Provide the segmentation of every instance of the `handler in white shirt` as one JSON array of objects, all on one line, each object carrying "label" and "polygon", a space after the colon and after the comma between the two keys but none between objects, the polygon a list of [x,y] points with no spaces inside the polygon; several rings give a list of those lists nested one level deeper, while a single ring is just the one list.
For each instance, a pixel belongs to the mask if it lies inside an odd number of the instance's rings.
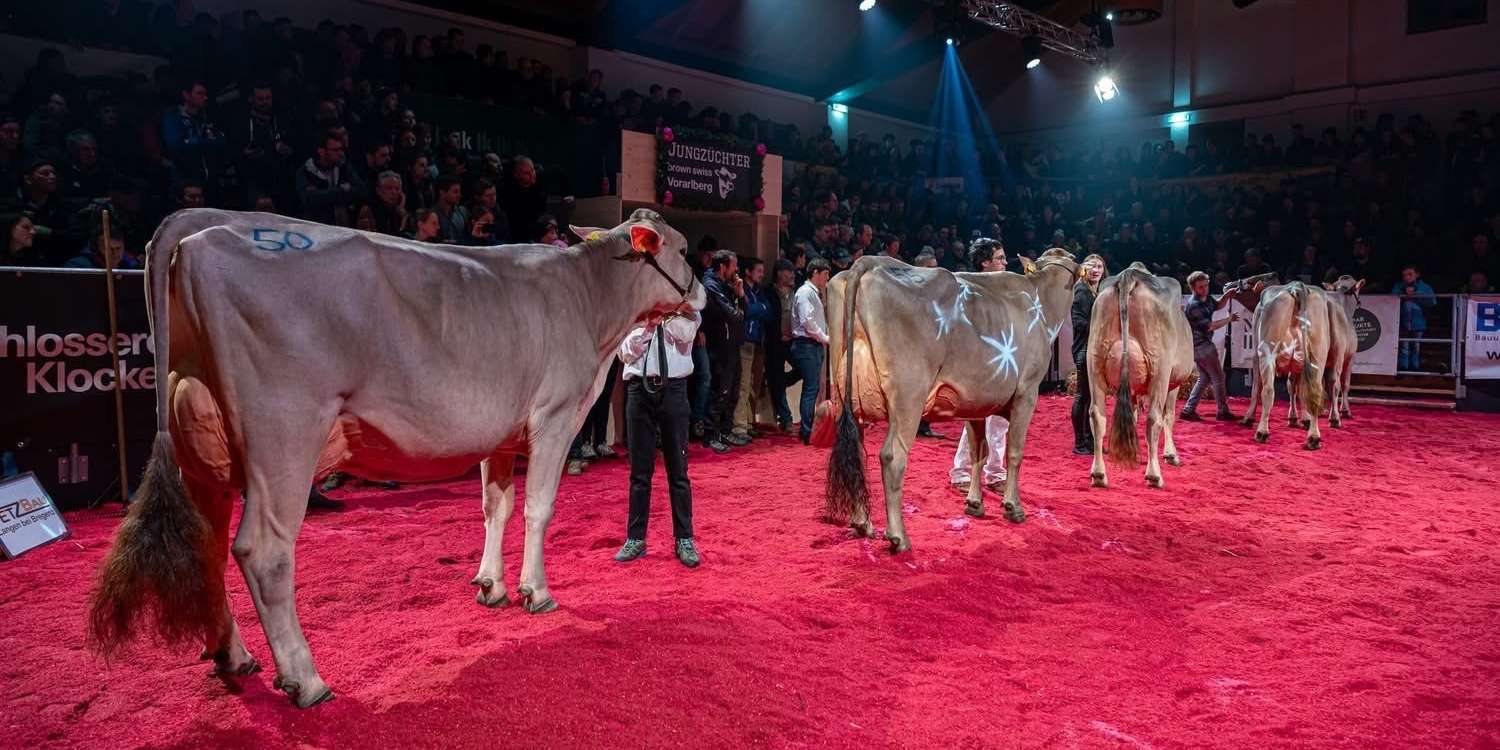
[{"label": "handler in white shirt", "polygon": [[787,387],[801,380],[802,388],[799,406],[800,438],[805,445],[810,440],[817,401],[822,382],[822,375],[825,353],[829,338],[822,294],[831,276],[831,265],[824,259],[815,259],[807,265],[808,280],[795,292],[793,305],[792,338],[789,344],[788,357],[794,369],[786,381]]},{"label": "handler in white shirt", "polygon": [[699,312],[688,309],[661,320],[650,320],[630,331],[619,349],[626,389],[626,435],[630,462],[629,507],[626,541],[614,558],[623,563],[645,555],[652,479],[659,438],[669,485],[676,556],[686,567],[698,567],[700,560],[693,536],[691,487],[687,472],[690,410],[687,394],[687,377],[693,373],[692,349],[701,318]]}]

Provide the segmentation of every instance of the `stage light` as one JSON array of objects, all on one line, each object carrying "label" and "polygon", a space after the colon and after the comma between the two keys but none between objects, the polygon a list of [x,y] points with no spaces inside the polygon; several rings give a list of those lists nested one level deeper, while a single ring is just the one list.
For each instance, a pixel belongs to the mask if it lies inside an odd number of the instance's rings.
[{"label": "stage light", "polygon": [[948,46],[952,46],[956,43],[955,42],[954,38],[950,37],[946,38],[946,45]]},{"label": "stage light", "polygon": [[1189,122],[1190,118],[1190,113],[1186,112],[1177,112],[1170,115],[1168,119],[1169,124],[1184,124]]},{"label": "stage light", "polygon": [[874,8],[877,4],[877,0],[861,0],[858,7],[861,12],[866,12]]},{"label": "stage light", "polygon": [[1114,20],[1114,14],[1111,12],[1107,12],[1105,15],[1105,20],[1111,22]]},{"label": "stage light", "polygon": [[840,103],[830,103],[830,109],[836,113],[843,114],[847,114],[848,108],[846,104]]},{"label": "stage light", "polygon": [[1030,35],[1022,38],[1023,52],[1023,57],[1026,61],[1025,66],[1028,70],[1036,68],[1040,63],[1040,59],[1042,52],[1042,42],[1041,38],[1035,35]]},{"label": "stage light", "polygon": [[1118,88],[1110,75],[1107,72],[1103,72],[1095,84],[1094,89],[1096,96],[1100,102],[1106,102],[1114,99],[1118,94]]}]

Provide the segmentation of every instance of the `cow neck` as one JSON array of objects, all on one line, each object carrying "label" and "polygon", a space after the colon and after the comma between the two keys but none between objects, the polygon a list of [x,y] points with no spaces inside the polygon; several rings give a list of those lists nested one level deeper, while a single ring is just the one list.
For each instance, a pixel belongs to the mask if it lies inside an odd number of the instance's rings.
[{"label": "cow neck", "polygon": [[[1076,276],[1065,267],[1058,265],[1051,265],[1026,278],[1034,285],[1035,292],[1041,300],[1045,318],[1051,326],[1070,320],[1071,309],[1073,298],[1073,285],[1071,281]],[[1058,279],[1050,274],[1066,274],[1070,282],[1061,284],[1055,283]]]}]

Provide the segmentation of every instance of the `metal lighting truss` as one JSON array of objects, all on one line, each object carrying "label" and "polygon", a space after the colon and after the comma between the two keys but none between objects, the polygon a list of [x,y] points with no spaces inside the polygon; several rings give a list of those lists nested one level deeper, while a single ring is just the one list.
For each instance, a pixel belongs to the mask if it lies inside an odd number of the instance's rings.
[{"label": "metal lighting truss", "polygon": [[1013,3],[988,0],[965,0],[964,5],[970,17],[978,22],[1019,37],[1037,36],[1046,49],[1075,58],[1093,66],[1100,66],[1107,62],[1095,36],[1082,34]]}]

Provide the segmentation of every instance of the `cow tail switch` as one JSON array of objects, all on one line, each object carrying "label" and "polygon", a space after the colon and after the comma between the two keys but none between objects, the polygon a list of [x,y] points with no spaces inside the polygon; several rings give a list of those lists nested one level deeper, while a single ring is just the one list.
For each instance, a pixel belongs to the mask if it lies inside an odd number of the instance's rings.
[{"label": "cow tail switch", "polygon": [[1112,421],[1108,434],[1108,454],[1111,459],[1124,464],[1133,465],[1138,464],[1138,440],[1135,411],[1132,402],[1129,357],[1129,301],[1139,272],[1132,268],[1128,268],[1121,272],[1115,291],[1118,296],[1121,352],[1119,381]]},{"label": "cow tail switch", "polygon": [[844,362],[841,401],[834,445],[831,452],[827,477],[826,500],[826,514],[831,522],[840,523],[867,515],[869,494],[865,468],[865,459],[862,436],[853,406],[853,365],[856,304],[859,286],[863,273],[859,268],[848,272],[851,277],[847,284],[843,315],[842,348]]}]

